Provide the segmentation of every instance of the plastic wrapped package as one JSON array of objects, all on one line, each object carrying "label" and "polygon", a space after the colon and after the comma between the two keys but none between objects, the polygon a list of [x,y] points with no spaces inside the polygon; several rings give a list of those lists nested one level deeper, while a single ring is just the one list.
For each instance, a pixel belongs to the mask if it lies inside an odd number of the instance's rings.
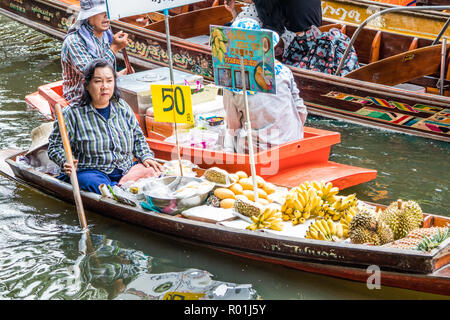
[{"label": "plastic wrapped package", "polygon": [[[178,140],[180,145],[185,146],[203,149],[215,150],[218,149],[218,145],[220,148],[220,138],[221,136],[220,132],[208,130],[197,128],[192,128],[189,132],[178,134]],[[167,142],[176,144],[176,138],[174,134],[163,141]]]},{"label": "plastic wrapped package", "polygon": [[[162,173],[166,176],[180,176],[181,174],[178,160],[170,160],[172,161],[167,161],[163,166],[163,168]],[[194,169],[198,169],[198,166],[194,164],[188,160],[183,159],[181,162],[182,166],[183,176],[191,177],[195,177],[197,175]]]}]

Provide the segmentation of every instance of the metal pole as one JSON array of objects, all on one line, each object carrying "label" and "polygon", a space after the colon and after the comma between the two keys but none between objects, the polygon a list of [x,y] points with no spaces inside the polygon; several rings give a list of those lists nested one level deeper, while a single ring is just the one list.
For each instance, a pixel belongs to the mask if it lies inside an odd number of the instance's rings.
[{"label": "metal pole", "polygon": [[258,200],[258,192],[256,178],[256,174],[254,154],[253,145],[252,132],[248,102],[246,82],[245,69],[244,63],[244,59],[241,55],[240,59],[241,61],[241,80],[243,88],[244,102],[245,106],[246,118],[247,119],[246,123],[247,129],[246,127],[248,143],[249,151],[249,156],[251,171],[253,185],[254,197],[256,203]]},{"label": "metal pole", "polygon": [[436,45],[440,40],[442,36],[445,32],[450,24],[450,18],[449,18],[443,27],[434,41],[433,41],[432,45]]},{"label": "metal pole", "polygon": [[[168,9],[164,9],[165,20],[165,24],[167,43],[167,51],[169,63],[170,81],[172,87],[174,84],[173,64],[173,60],[171,46],[170,30],[169,21],[169,13]],[[176,141],[177,155],[179,163],[180,173],[180,174],[183,178],[183,172],[180,152],[179,141],[177,126],[177,124],[175,118],[175,107],[174,110],[174,128]],[[175,101],[175,96],[174,99]]]},{"label": "metal pole", "polygon": [[339,75],[340,72],[344,64],[357,37],[363,28],[371,21],[378,17],[387,13],[399,11],[408,11],[431,10],[450,10],[450,6],[421,6],[417,7],[395,7],[386,9],[376,13],[367,18],[363,23],[359,25],[352,37],[349,44],[345,51],[343,56],[335,73],[335,75]]},{"label": "metal pole", "polygon": [[440,95],[443,95],[444,93],[444,83],[446,66],[447,50],[447,39],[448,38],[444,37],[442,42],[441,59],[441,68],[440,72],[439,89]]}]

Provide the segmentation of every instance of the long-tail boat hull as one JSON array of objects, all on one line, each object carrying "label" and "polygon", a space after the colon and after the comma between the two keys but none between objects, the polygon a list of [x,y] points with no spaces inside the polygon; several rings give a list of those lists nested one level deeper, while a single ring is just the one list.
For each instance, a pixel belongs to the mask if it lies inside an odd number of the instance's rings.
[{"label": "long-tail boat hull", "polygon": [[[298,68],[292,68],[297,83],[310,113],[341,119],[445,141],[450,141],[450,96],[449,83],[450,72],[445,73],[448,80],[444,80],[445,95],[428,94],[422,91],[434,92],[440,76],[433,75],[410,80],[421,90],[415,91],[363,81],[315,72]],[[172,35],[172,49],[175,68],[181,70],[201,75],[208,80],[212,80],[213,72],[210,46],[195,42],[196,36],[209,34],[209,24],[221,24],[232,18],[223,6],[218,6],[177,15],[170,19]],[[61,39],[64,35],[77,9],[70,1],[40,0],[22,1],[0,0],[0,12]],[[145,68],[168,65],[166,37],[163,31],[164,21],[156,22],[146,27],[121,21],[116,21],[112,23],[113,31],[122,30],[130,34],[131,41],[127,49],[132,63]],[[364,64],[389,57],[410,50],[430,45],[431,40],[370,29],[366,29],[356,42],[355,46],[360,62]],[[356,29],[352,25],[341,27],[350,37]],[[196,28],[185,28],[187,24]]]},{"label": "long-tail boat hull", "polygon": [[[173,237],[179,241],[187,241],[244,257],[287,266],[309,272],[317,273],[362,282],[366,282],[372,273],[368,272],[370,266],[379,268],[380,274],[381,286],[391,286],[445,295],[450,295],[450,258],[449,239],[429,253],[412,250],[405,250],[344,243],[339,243],[290,237],[269,233],[237,229],[216,223],[211,223],[147,211],[140,208],[121,204],[96,194],[81,191],[83,203],[86,210],[104,215],[146,228]],[[18,150],[2,150],[0,154],[0,173],[8,178],[64,201],[74,204],[72,186],[53,177],[17,163],[16,158],[26,152]],[[445,226],[450,220],[449,218],[435,215],[424,214],[424,227]]]}]

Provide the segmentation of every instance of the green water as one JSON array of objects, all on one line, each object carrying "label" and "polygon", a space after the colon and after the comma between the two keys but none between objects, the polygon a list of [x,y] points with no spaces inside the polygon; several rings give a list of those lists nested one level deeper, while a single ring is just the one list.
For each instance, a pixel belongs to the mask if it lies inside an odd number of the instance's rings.
[{"label": "green water", "polygon": [[[0,299],[112,299],[131,281],[152,274],[183,271],[193,268],[209,272],[213,280],[238,284],[249,284],[262,299],[427,299],[444,297],[407,290],[384,287],[381,279],[381,289],[369,290],[365,284],[312,274],[273,265],[252,261],[177,241],[134,226],[87,212],[87,219],[94,239],[102,238],[111,250],[99,257],[101,265],[129,266],[129,273],[117,272],[105,280],[87,261],[80,252],[79,244],[81,237],[75,207],[0,177]],[[426,212],[449,215],[449,161],[450,149],[448,144],[311,116],[307,125],[341,132],[342,143],[333,147],[331,160],[378,170],[378,178],[374,181],[345,190],[344,194],[356,192],[359,198],[386,204],[399,198],[418,200]],[[26,148],[30,143],[29,132],[43,120],[38,114],[26,108],[23,96],[35,91],[39,85],[60,79],[60,42],[0,15],[0,148]],[[117,251],[123,253],[125,257],[116,255]],[[101,245],[95,244],[95,250]]]}]

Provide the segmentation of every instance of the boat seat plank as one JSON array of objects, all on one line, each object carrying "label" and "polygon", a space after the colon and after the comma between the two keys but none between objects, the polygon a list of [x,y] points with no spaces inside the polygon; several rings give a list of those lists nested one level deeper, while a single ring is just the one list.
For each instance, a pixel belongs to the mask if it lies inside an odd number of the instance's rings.
[{"label": "boat seat plank", "polygon": [[[345,77],[380,84],[394,86],[411,80],[438,72],[440,67],[441,45],[437,45],[405,52],[370,64],[360,68],[345,75]],[[450,49],[450,43],[447,48]]]}]

